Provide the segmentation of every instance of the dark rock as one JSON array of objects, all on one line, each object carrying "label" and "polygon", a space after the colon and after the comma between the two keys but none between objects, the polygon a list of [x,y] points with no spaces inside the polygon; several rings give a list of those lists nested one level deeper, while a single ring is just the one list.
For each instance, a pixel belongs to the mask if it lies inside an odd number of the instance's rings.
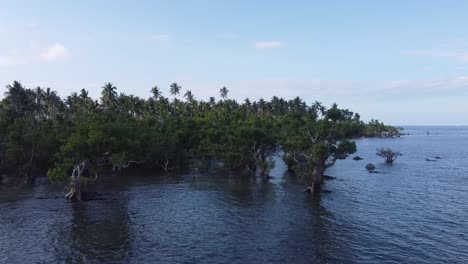
[{"label": "dark rock", "polygon": [[373,171],[377,168],[371,163],[368,163],[365,167],[368,171]]},{"label": "dark rock", "polygon": [[441,157],[437,156],[435,157],[433,158],[435,159],[443,159]]},{"label": "dark rock", "polygon": [[353,156],[353,160],[358,161],[358,160],[362,160],[364,159],[359,156],[355,156],[354,158]]},{"label": "dark rock", "polygon": [[324,175],[323,178],[325,180],[334,180],[337,178],[332,176],[326,175]]},{"label": "dark rock", "polygon": [[373,170],[371,171],[368,172],[370,173],[381,173],[379,171]]},{"label": "dark rock", "polygon": [[431,162],[435,162],[437,160],[431,159],[426,158],[425,160]]}]

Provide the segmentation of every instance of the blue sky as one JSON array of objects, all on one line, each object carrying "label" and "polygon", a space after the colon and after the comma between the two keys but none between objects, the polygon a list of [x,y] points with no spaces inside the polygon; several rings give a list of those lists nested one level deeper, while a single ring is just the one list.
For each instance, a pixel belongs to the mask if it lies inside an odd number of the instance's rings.
[{"label": "blue sky", "polygon": [[336,102],[341,106],[359,112],[364,119],[376,118],[396,125],[468,125],[468,1],[236,1],[210,0],[186,1],[51,1],[0,0],[0,89],[14,80],[19,80],[28,87],[50,87],[63,96],[83,88],[89,89],[92,96],[97,97],[104,82],[111,81],[124,93],[147,97],[152,86],[157,85],[167,93],[170,83],[177,82],[185,89],[191,89],[200,100],[217,95],[220,87],[227,86],[230,91],[229,97],[241,100],[247,97],[268,99],[275,95],[289,98],[300,96],[310,103],[316,100],[329,104]]}]

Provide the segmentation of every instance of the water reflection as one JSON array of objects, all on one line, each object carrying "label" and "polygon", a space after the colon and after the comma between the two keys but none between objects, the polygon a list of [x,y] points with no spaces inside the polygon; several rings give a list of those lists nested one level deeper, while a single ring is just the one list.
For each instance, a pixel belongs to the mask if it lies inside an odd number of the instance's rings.
[{"label": "water reflection", "polygon": [[58,231],[53,235],[56,240],[54,244],[54,248],[56,259],[60,259],[66,263],[120,263],[125,262],[131,252],[133,244],[133,235],[131,219],[129,216],[127,203],[129,198],[124,194],[117,197],[107,197],[111,200],[93,201],[85,203],[73,203],[69,204],[69,221],[65,221],[54,227],[53,231]]},{"label": "water reflection", "polygon": [[[466,157],[468,148],[466,134],[462,138],[446,136],[418,136],[392,140],[363,139],[358,142],[358,155],[364,158],[363,162],[350,160],[341,161],[328,173],[338,179],[327,182],[325,188],[331,192],[313,196],[303,193],[304,186],[301,180],[287,171],[279,160],[272,174],[273,178],[268,181],[235,173],[224,172],[142,177],[135,175],[110,179],[98,192],[107,192],[105,200],[72,205],[61,199],[37,200],[35,196],[51,196],[62,195],[61,191],[46,185],[31,189],[0,189],[0,263],[383,263],[466,263],[468,259],[467,241],[468,223],[465,216],[468,212],[468,194]],[[375,148],[383,145],[397,149],[406,155],[392,167],[387,167],[375,159]],[[367,174],[364,168],[366,162],[373,162],[380,168],[381,174]],[[428,163],[423,158],[437,155],[443,157],[440,161]]]}]

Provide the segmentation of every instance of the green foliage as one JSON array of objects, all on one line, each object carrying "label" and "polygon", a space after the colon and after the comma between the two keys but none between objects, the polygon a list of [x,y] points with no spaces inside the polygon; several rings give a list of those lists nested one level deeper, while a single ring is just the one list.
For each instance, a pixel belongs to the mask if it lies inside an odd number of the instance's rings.
[{"label": "green foliage", "polygon": [[74,163],[71,159],[66,159],[68,160],[63,160],[54,167],[50,169],[47,173],[48,179],[52,182],[63,182],[67,180],[70,176]]},{"label": "green foliage", "polygon": [[269,175],[269,173],[275,166],[275,161],[273,160],[261,160],[258,165],[259,165],[260,171],[261,169],[261,174],[265,176]]},{"label": "green foliage", "polygon": [[312,157],[311,161],[316,164],[320,164],[324,162],[327,158],[328,160],[329,152],[328,146],[323,143],[317,143],[312,146]]},{"label": "green foliage", "polygon": [[356,153],[357,149],[356,145],[354,141],[353,141],[346,140],[346,139],[339,142],[337,147],[333,151],[334,156],[338,158],[336,159],[344,159],[350,154]]},{"label": "green foliage", "polygon": [[372,119],[366,126],[364,130],[364,136],[369,137],[391,137],[398,136],[402,133],[400,131],[404,129],[400,128],[398,128],[391,126],[385,125],[384,123],[380,122],[377,120]]},{"label": "green foliage", "polygon": [[[307,114],[291,114],[285,115],[282,122],[284,133],[280,141],[285,151],[283,160],[285,161],[289,168],[313,182],[321,182],[321,179],[326,169],[334,165],[337,160],[341,160],[346,158],[351,154],[356,152],[356,144],[348,139],[360,137],[363,133],[365,126],[359,119],[359,115],[354,114],[348,110],[344,109],[339,109],[335,103],[328,111],[319,103],[315,103],[316,112]],[[297,131],[292,135],[288,131]]]},{"label": "green foliage", "polygon": [[374,121],[366,125],[360,120],[359,115],[334,105],[328,110],[318,102],[309,106],[299,98],[290,100],[274,97],[269,101],[261,100],[253,102],[247,99],[242,104],[227,98],[229,91],[225,86],[218,91],[222,100],[217,100],[213,97],[208,101],[199,101],[191,91],[187,90],[182,101],[176,98],[181,92],[181,87],[175,82],[169,88],[169,93],[175,97],[171,100],[163,96],[161,90],[155,86],[150,90],[151,97],[146,99],[120,93],[112,83],[104,83],[100,100],[93,100],[84,89],[77,93],[73,93],[63,100],[48,88],[27,89],[17,82],[7,86],[5,97],[0,103],[0,171],[21,175],[46,172],[51,181],[59,182],[67,180],[75,164],[86,160],[89,174],[104,171],[121,170],[135,166],[165,171],[214,161],[223,164],[225,168],[238,169],[246,168],[253,173],[267,174],[275,166],[271,156],[281,150],[289,166],[296,169],[303,167],[310,174],[315,168],[332,166],[336,160],[345,158],[356,151],[356,145],[350,139],[367,135],[379,135],[386,131],[394,134],[396,129]]},{"label": "green foliage", "polygon": [[391,164],[395,161],[397,157],[401,155],[402,154],[389,148],[378,148],[376,152],[376,155],[384,158],[386,162],[386,163]]}]

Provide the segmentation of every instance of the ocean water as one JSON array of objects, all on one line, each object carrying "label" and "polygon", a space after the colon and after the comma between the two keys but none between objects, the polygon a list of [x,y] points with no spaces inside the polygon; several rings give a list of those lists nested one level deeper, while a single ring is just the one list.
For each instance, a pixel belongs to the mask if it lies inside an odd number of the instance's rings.
[{"label": "ocean water", "polygon": [[[164,176],[134,176],[120,177],[100,186],[104,200],[70,204],[63,199],[60,187],[40,182],[32,187],[0,187],[0,263],[468,263],[468,127],[406,127],[407,136],[388,139],[358,139],[358,153],[365,160],[357,161],[350,159],[340,161],[326,173],[337,178],[326,182],[323,193],[316,195],[303,194],[304,183],[288,171],[278,158],[270,181],[226,172]],[[377,147],[389,147],[403,153],[390,167],[374,154]],[[374,163],[380,173],[368,174],[364,167],[369,162]]]}]

